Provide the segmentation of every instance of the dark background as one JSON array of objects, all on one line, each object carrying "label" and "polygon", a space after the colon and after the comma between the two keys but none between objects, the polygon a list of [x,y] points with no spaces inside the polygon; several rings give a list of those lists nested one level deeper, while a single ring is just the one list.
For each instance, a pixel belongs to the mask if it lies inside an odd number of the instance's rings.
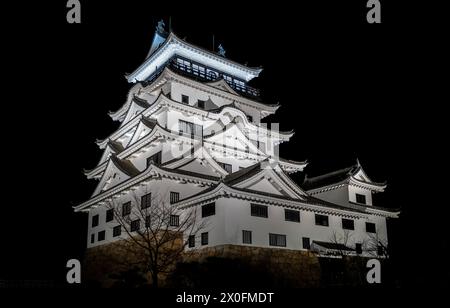
[{"label": "dark background", "polygon": [[391,225],[392,258],[399,286],[447,286],[449,277],[442,252],[448,248],[448,204],[445,183],[446,156],[443,151],[447,140],[444,104],[448,103],[448,49],[445,42],[445,19],[438,16],[439,8],[416,7],[405,1],[382,1],[382,25],[369,25],[366,21],[366,1],[302,1],[297,4],[277,2],[268,4],[236,2],[173,2],[163,5],[150,1],[127,1],[119,4],[111,1],[81,1],[82,24],[66,24],[66,1],[47,3],[41,1],[18,5],[4,10],[3,83],[2,87],[3,169],[3,200],[2,204],[3,238],[0,280],[38,280],[65,283],[65,262],[71,258],[82,258],[86,243],[87,215],[73,212],[72,207],[89,198],[97,183],[86,179],[82,172],[95,166],[101,154],[94,140],[106,137],[118,127],[106,113],[116,110],[124,103],[130,86],[123,77],[142,63],[149,50],[156,22],[162,18],[168,27],[170,15],[173,32],[190,42],[211,50],[213,33],[216,41],[224,46],[228,58],[252,66],[262,65],[264,69],[259,78],[250,84],[262,90],[264,102],[282,104],[275,116],[267,117],[265,122],[279,122],[282,130],[294,129],[296,133],[289,144],[282,144],[280,156],[296,160],[308,159],[307,173],[313,175],[354,164],[357,156],[366,171],[374,181],[388,181],[388,187],[379,205],[402,208],[401,218]]}]

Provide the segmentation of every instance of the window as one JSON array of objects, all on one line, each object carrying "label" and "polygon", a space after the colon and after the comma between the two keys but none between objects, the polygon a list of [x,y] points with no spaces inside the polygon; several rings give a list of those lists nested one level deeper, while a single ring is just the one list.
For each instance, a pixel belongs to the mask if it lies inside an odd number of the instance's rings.
[{"label": "window", "polygon": [[179,225],[179,215],[170,215],[170,220],[169,222],[170,226],[178,227]]},{"label": "window", "polygon": [[288,221],[296,222],[300,222],[300,212],[296,210],[293,210],[285,209],[285,220]]},{"label": "window", "polygon": [[92,227],[94,227],[98,226],[99,222],[99,216],[98,214],[93,216],[92,217]]},{"label": "window", "polygon": [[138,219],[136,220],[135,220],[131,222],[130,231],[133,232],[139,230],[140,226],[140,220]]},{"label": "window", "polygon": [[253,122],[253,117],[251,115],[247,115],[247,118],[249,122]]},{"label": "window", "polygon": [[113,230],[113,237],[116,237],[121,235],[121,225],[118,225],[114,227]]},{"label": "window", "polygon": [[95,234],[91,234],[91,237],[90,242],[93,243],[95,242]]},{"label": "window", "polygon": [[183,120],[179,120],[179,129],[180,133],[189,134],[187,135],[196,136],[202,136],[203,134],[203,127],[200,125],[199,125],[189,122]]},{"label": "window", "polygon": [[102,241],[105,240],[105,231],[102,231],[98,232],[98,241]]},{"label": "window", "polygon": [[122,205],[122,216],[124,217],[130,214],[131,212],[131,202],[127,202]]},{"label": "window", "polygon": [[251,216],[259,217],[268,218],[268,207],[263,205],[253,204],[251,204]]},{"label": "window", "polygon": [[205,101],[203,100],[198,100],[197,106],[199,107],[197,108],[204,109],[205,107]]},{"label": "window", "polygon": [[377,248],[377,254],[380,256],[384,255],[384,247],[380,245],[378,245]]},{"label": "window", "polygon": [[162,161],[162,153],[161,151],[147,158],[147,167],[151,164],[160,165]]},{"label": "window", "polygon": [[202,217],[205,217],[215,215],[215,203],[209,203],[211,204],[203,205],[202,208]]},{"label": "window", "polygon": [[348,219],[346,219],[342,218],[342,228],[348,230],[354,230],[354,220]]},{"label": "window", "polygon": [[272,246],[286,247],[286,235],[276,234],[269,233],[269,245]]},{"label": "window", "polygon": [[150,215],[147,215],[145,218],[145,226],[146,228],[150,228],[151,226],[151,222]]},{"label": "window", "polygon": [[189,104],[189,96],[185,95],[182,95],[181,97],[182,103],[187,104]]},{"label": "window", "polygon": [[366,196],[361,194],[356,194],[356,202],[362,204],[366,204]]},{"label": "window", "polygon": [[232,166],[233,165],[229,164],[218,162],[219,165],[228,173],[232,173]]},{"label": "window", "polygon": [[362,244],[360,243],[356,243],[355,246],[355,250],[357,254],[361,254],[362,252]]},{"label": "window", "polygon": [[208,232],[204,232],[206,233],[201,233],[201,245],[208,245]]},{"label": "window", "polygon": [[376,227],[374,223],[372,223],[366,222],[366,232],[371,233],[376,233]]},{"label": "window", "polygon": [[150,207],[151,205],[151,193],[150,193],[143,195],[141,198],[141,209],[145,209]]},{"label": "window", "polygon": [[114,216],[114,209],[108,209],[106,212],[106,222],[109,222],[113,220]]},{"label": "window", "polygon": [[188,245],[190,248],[195,247],[195,235],[190,235],[188,239]]},{"label": "window", "polygon": [[309,251],[310,247],[310,238],[307,237],[303,237],[302,240],[302,245],[304,249],[308,249]]},{"label": "window", "polygon": [[171,204],[175,203],[179,201],[179,193],[177,192],[170,192],[170,204]]},{"label": "window", "polygon": [[329,223],[328,216],[325,215],[315,214],[315,223],[316,225],[325,226],[329,226]]},{"label": "window", "polygon": [[244,230],[242,232],[242,242],[245,244],[252,244],[252,231]]}]

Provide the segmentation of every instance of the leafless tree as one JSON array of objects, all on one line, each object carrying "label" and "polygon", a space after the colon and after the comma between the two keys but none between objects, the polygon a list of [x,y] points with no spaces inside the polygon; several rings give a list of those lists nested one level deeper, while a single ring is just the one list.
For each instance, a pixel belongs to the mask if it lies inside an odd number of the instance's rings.
[{"label": "leafless tree", "polygon": [[334,244],[336,244],[336,248],[337,254],[341,256],[348,255],[351,250],[351,249],[348,244],[350,240],[353,235],[350,231],[351,230],[344,229],[342,233],[338,232],[334,230],[330,238],[330,242]]},{"label": "leafless tree", "polygon": [[367,237],[363,242],[362,245],[363,249],[369,256],[374,257],[388,257],[388,245],[387,241],[385,237],[381,237],[379,233],[375,232],[376,233],[369,233]]},{"label": "leafless tree", "polygon": [[113,211],[115,221],[121,230],[121,247],[129,258],[125,257],[120,262],[127,266],[138,266],[146,274],[150,275],[153,287],[158,287],[160,275],[169,273],[185,251],[188,244],[189,236],[195,236],[206,227],[206,223],[197,217],[197,207],[180,210],[166,198],[167,194],[162,195],[153,193],[138,197],[136,193],[132,193],[130,203],[118,205],[116,200],[110,200],[107,204],[107,208]]}]

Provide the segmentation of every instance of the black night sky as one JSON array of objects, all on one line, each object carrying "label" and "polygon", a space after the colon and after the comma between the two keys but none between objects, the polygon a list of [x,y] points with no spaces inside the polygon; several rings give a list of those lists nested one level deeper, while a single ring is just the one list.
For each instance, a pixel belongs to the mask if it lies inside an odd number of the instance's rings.
[{"label": "black night sky", "polygon": [[[390,242],[400,286],[443,286],[449,279],[442,252],[448,248],[448,206],[446,182],[439,180],[438,173],[444,173],[446,161],[442,147],[449,138],[444,129],[444,104],[448,102],[448,62],[448,52],[441,20],[435,19],[425,24],[409,6],[392,7],[391,1],[382,1],[382,25],[366,24],[366,1],[303,1],[296,5],[265,5],[226,1],[176,5],[156,6],[154,1],[127,1],[120,4],[110,1],[82,1],[82,24],[66,24],[66,1],[41,2],[11,9],[20,16],[8,22],[6,52],[10,59],[4,68],[2,97],[4,172],[2,221],[6,221],[2,232],[7,245],[2,245],[2,265],[0,279],[65,281],[65,262],[71,258],[81,258],[86,244],[87,215],[73,213],[71,207],[87,199],[97,183],[84,177],[82,170],[94,167],[102,154],[94,140],[106,137],[118,127],[106,113],[116,110],[124,103],[130,86],[123,77],[142,63],[150,46],[156,22],[162,18],[168,27],[170,15],[173,31],[180,37],[208,49],[212,49],[212,36],[225,47],[227,57],[250,66],[263,66],[264,70],[251,84],[262,90],[264,102],[282,104],[276,115],[266,118],[266,122],[279,122],[281,130],[294,129],[296,133],[289,144],[282,145],[280,155],[285,158],[310,161],[307,172],[312,175],[351,165],[358,156],[366,172],[376,181],[388,180],[388,189],[380,202],[386,207],[402,207],[402,218],[392,224]],[[422,10],[421,14],[429,16],[430,12]]]}]

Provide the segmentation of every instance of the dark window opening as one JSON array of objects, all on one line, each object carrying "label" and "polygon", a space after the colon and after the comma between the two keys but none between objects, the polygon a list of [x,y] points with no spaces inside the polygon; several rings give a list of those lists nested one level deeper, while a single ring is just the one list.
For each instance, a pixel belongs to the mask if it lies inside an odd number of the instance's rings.
[{"label": "dark window opening", "polygon": [[210,216],[215,215],[215,203],[211,203],[202,206],[202,217],[206,217]]},{"label": "dark window opening", "polygon": [[121,225],[117,225],[119,226],[115,226],[113,229],[113,237],[116,237],[121,235]]},{"label": "dark window opening", "polygon": [[354,220],[348,219],[344,219],[343,217],[342,222],[342,228],[348,230],[354,230]]},{"label": "dark window opening", "polygon": [[132,232],[136,231],[140,229],[140,220],[138,219],[136,220],[135,220],[131,222],[130,231]]},{"label": "dark window opening", "polygon": [[329,226],[329,221],[328,216],[325,215],[315,214],[315,223],[316,225],[325,226]]},{"label": "dark window opening", "polygon": [[286,235],[276,234],[269,233],[269,245],[272,246],[286,247]]},{"label": "dark window opening", "polygon": [[124,217],[130,214],[131,212],[131,202],[127,202],[122,205],[122,216]]},{"label": "dark window opening", "polygon": [[355,250],[357,254],[361,254],[362,252],[362,244],[360,243],[356,243],[355,246]]},{"label": "dark window opening", "polygon": [[145,209],[150,207],[151,205],[151,193],[149,193],[147,194],[142,196],[141,199],[141,209]]},{"label": "dark window opening", "polygon": [[366,232],[371,233],[376,233],[376,225],[373,223],[366,222]]},{"label": "dark window opening", "polygon": [[95,242],[95,234],[91,234],[91,241],[90,239],[91,243],[93,243]]},{"label": "dark window opening", "polygon": [[302,245],[304,249],[308,249],[309,251],[310,247],[310,238],[307,237],[303,237],[302,240]]},{"label": "dark window opening", "polygon": [[179,225],[179,215],[170,215],[170,220],[169,225],[171,226],[178,227]]},{"label": "dark window opening", "polygon": [[201,233],[201,245],[208,245],[208,232],[204,232],[206,233]]},{"label": "dark window opening", "polygon": [[285,220],[288,221],[296,222],[300,222],[300,212],[296,210],[293,210],[285,209]]},{"label": "dark window opening", "polygon": [[98,232],[98,241],[102,241],[105,240],[105,231],[102,231]]},{"label": "dark window opening", "polygon": [[170,204],[171,204],[175,203],[179,201],[179,196],[180,196],[178,192],[170,192]]},{"label": "dark window opening", "polygon": [[366,204],[366,196],[361,194],[356,194],[356,202],[362,204]]},{"label": "dark window opening", "polygon": [[162,153],[160,150],[159,152],[147,158],[147,168],[150,164],[159,165],[162,163]]},{"label": "dark window opening", "polygon": [[231,164],[223,163],[219,162],[218,164],[228,173],[232,173],[232,166]]},{"label": "dark window opening", "polygon": [[98,226],[99,222],[99,216],[98,214],[93,216],[92,217],[92,227],[94,227]]},{"label": "dark window opening", "polygon": [[252,244],[252,231],[244,230],[242,232],[242,240],[244,244]]},{"label": "dark window opening", "polygon": [[259,217],[268,218],[268,207],[264,205],[252,204],[251,205],[251,216]]},{"label": "dark window opening", "polygon": [[108,209],[106,212],[106,222],[109,222],[113,220],[114,216],[114,209]]},{"label": "dark window opening", "polygon": [[205,101],[203,100],[198,100],[197,106],[199,107],[197,108],[204,109],[205,107]]},{"label": "dark window opening", "polygon": [[188,239],[188,245],[190,248],[195,247],[195,235],[190,235]]},{"label": "dark window opening", "polygon": [[181,95],[182,101],[182,103],[187,104],[189,104],[189,96],[185,95]]}]

